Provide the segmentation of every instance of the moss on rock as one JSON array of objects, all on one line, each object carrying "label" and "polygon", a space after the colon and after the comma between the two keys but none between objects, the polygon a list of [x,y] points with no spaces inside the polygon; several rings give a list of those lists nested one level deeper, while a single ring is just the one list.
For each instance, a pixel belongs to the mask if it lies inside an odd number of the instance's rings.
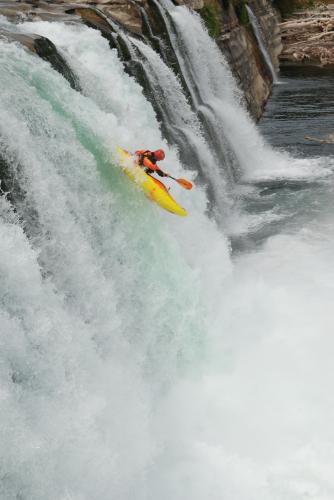
[{"label": "moss on rock", "polygon": [[209,33],[211,37],[216,39],[219,35],[220,32],[219,13],[218,5],[214,2],[209,3],[199,10],[199,12],[205,23],[207,27]]},{"label": "moss on rock", "polygon": [[238,18],[240,24],[243,25],[247,25],[249,22],[249,18],[248,13],[246,7],[247,1],[245,0],[234,0],[235,11]]}]

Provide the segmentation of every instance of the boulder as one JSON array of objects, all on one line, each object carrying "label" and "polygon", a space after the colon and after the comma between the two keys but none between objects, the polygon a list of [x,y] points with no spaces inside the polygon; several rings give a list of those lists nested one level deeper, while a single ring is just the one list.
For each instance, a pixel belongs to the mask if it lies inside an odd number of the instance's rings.
[{"label": "boulder", "polygon": [[5,30],[0,30],[0,36],[20,43],[28,49],[50,63],[54,69],[64,76],[68,81],[73,89],[80,90],[79,83],[64,59],[59,53],[53,43],[45,37],[34,34],[27,34],[15,33]]}]

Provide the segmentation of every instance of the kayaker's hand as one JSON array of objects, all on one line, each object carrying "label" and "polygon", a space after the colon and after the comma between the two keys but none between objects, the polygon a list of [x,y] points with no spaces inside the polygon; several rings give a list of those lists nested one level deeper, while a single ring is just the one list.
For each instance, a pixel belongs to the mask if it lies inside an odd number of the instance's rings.
[{"label": "kayaker's hand", "polygon": [[161,170],[156,170],[156,172],[160,177],[164,177],[165,175],[163,171]]}]

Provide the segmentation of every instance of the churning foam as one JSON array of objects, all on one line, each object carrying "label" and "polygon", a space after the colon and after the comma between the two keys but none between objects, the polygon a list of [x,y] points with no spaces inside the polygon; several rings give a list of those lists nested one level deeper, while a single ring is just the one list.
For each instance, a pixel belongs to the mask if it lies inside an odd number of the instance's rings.
[{"label": "churning foam", "polygon": [[[84,95],[77,94],[49,65],[15,45],[1,42],[0,136],[3,154],[19,180],[25,194],[18,207],[23,211],[33,206],[37,219],[23,224],[4,198],[1,202],[0,274],[1,278],[1,415],[0,490],[2,499],[105,500],[112,498],[131,500],[166,499],[292,500],[333,498],[332,402],[331,393],[333,346],[332,326],[333,282],[333,228],[331,203],[295,232],[273,236],[261,249],[241,255],[231,264],[226,239],[205,214],[205,193],[196,188],[184,201],[192,216],[181,220],[160,212],[128,184],[111,160],[116,143],[133,150],[149,138],[154,148],[163,143],[154,114],[137,84],[123,72],[122,64],[97,32],[84,28],[38,22],[35,29],[63,40],[59,45],[79,77]],[[184,174],[176,151],[164,144],[176,171]],[[31,237],[29,223],[38,226],[38,232]],[[94,73],[105,75],[97,82]]]}]

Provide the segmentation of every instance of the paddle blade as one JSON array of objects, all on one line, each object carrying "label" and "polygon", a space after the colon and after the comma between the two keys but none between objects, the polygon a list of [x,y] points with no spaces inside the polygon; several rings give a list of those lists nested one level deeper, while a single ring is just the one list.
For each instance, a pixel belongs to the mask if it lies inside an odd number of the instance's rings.
[{"label": "paddle blade", "polygon": [[180,185],[185,189],[189,190],[192,189],[193,186],[192,183],[184,179],[180,178],[179,179],[175,179],[178,183]]}]

